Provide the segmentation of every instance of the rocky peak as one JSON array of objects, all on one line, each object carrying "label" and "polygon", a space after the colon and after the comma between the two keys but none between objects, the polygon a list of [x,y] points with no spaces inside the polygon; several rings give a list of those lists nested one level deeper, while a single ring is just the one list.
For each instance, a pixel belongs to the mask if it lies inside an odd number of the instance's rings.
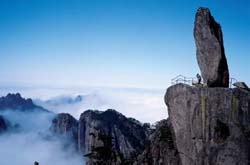
[{"label": "rocky peak", "polygon": [[79,121],[78,142],[78,146],[80,151],[86,155],[90,159],[90,163],[98,163],[109,162],[110,164],[115,163],[120,163],[131,162],[135,159],[137,154],[141,153],[143,151],[146,140],[146,129],[142,125],[137,123],[132,120],[127,118],[120,113],[114,110],[109,109],[109,110],[103,112],[101,111],[93,111],[89,110],[82,113]]},{"label": "rocky peak", "polygon": [[70,114],[62,113],[57,115],[54,119],[51,128],[52,132],[60,136],[65,137],[73,137],[74,142],[77,146],[79,152],[83,154],[88,159],[86,164],[90,165],[95,164],[117,164],[130,163],[130,164],[136,160],[137,155],[141,153],[144,149],[147,138],[148,127],[145,126],[136,120],[126,117],[120,113],[112,109],[109,109],[105,111],[92,110],[88,110],[82,113],[80,117],[79,122],[75,119]]},{"label": "rocky peak", "polygon": [[67,96],[58,96],[45,101],[45,103],[53,106],[63,105],[70,104],[76,104],[81,102],[82,100],[83,102],[84,96],[80,95],[75,96],[77,97]]},{"label": "rocky peak", "polygon": [[56,115],[56,116],[53,120],[50,129],[54,134],[60,137],[64,140],[66,141],[66,145],[70,144],[69,143],[69,142],[74,145],[75,149],[77,149],[78,135],[78,122],[74,117],[67,113],[60,113]]},{"label": "rocky peak", "polygon": [[19,93],[15,93],[17,94],[7,94],[6,96],[0,97],[0,110],[5,110],[9,109],[14,110],[23,110],[21,111],[30,110],[37,110],[48,111],[41,107],[34,104],[32,100],[30,98],[26,99],[22,97]]},{"label": "rocky peak", "polygon": [[74,117],[67,113],[59,113],[61,114],[57,114],[57,116],[53,119],[52,123],[52,127],[51,128],[54,133],[65,135],[63,134],[69,134],[73,136],[77,133],[78,122]]},{"label": "rocky peak", "polygon": [[221,27],[214,19],[210,12],[211,11],[207,8],[202,7],[198,9],[195,17],[194,36],[197,49],[196,52],[197,59],[201,72],[204,82],[208,87],[229,87],[229,72],[223,44],[223,37]]}]

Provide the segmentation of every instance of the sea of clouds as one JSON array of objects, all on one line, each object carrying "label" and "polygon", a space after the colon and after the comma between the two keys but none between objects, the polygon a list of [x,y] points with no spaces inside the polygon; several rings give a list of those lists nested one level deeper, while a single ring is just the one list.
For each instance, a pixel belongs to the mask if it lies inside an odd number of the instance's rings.
[{"label": "sea of clouds", "polygon": [[[116,94],[112,93],[105,94],[97,93],[99,94],[93,93],[82,95],[80,96],[84,99],[82,101],[73,103],[67,103],[59,101],[60,99],[65,100],[65,98],[72,99],[78,97],[74,95],[70,96],[60,96],[51,98],[47,100],[35,100],[36,104],[44,107],[53,111],[57,113],[63,112],[67,112],[73,115],[77,119],[79,118],[80,114],[84,111],[88,109],[99,110],[115,109],[123,114],[128,117],[132,117],[142,122],[148,122],[153,123],[167,117],[167,111],[164,104],[163,99],[159,96],[155,94],[147,94],[139,95],[135,93],[123,93],[123,95],[116,96]],[[59,104],[53,104],[53,102],[57,102]]]},{"label": "sea of clouds", "polygon": [[[19,92],[24,98],[32,98],[35,104],[39,105],[53,112],[54,113],[35,112],[28,112],[10,111],[0,112],[0,115],[3,115],[5,119],[7,119],[12,126],[12,130],[4,134],[0,135],[0,156],[1,154],[0,164],[7,165],[32,165],[36,161],[40,163],[40,165],[53,165],[57,164],[64,165],[82,165],[84,161],[83,156],[76,152],[75,148],[70,146],[65,148],[65,142],[51,134],[50,129],[52,121],[56,114],[57,113],[65,112],[72,114],[77,119],[79,119],[81,113],[88,109],[99,110],[115,109],[128,117],[132,117],[142,122],[147,122],[154,123],[162,119],[167,118],[167,109],[164,102],[165,89],[149,89],[127,88],[92,88],[88,87],[84,88],[35,88],[31,87],[21,88],[0,88],[0,96],[4,96],[8,93],[15,93]],[[80,95],[81,99],[75,99]]]},{"label": "sea of clouds", "polygon": [[[114,109],[120,112],[126,116],[135,118],[142,122],[147,122],[154,123],[162,119],[168,118],[167,108],[164,102],[165,89],[151,89],[129,88],[118,88],[96,87],[82,87],[80,88],[19,88],[15,89],[13,88],[1,90],[0,95],[5,95],[9,92],[15,93],[16,92],[20,92],[24,97],[28,98],[32,98],[36,104],[40,105],[47,109],[57,113],[64,112],[70,113],[77,119],[79,119],[81,113],[88,109],[101,110]],[[66,100],[73,99],[79,95],[83,97],[82,101],[69,104],[68,105]]]},{"label": "sea of clouds", "polygon": [[7,132],[0,135],[0,156],[1,154],[0,163],[2,165],[33,165],[36,160],[41,165],[56,165],[54,164],[63,165],[80,165],[84,164],[83,157],[77,152],[73,146],[69,146],[65,147],[66,142],[52,134],[49,128],[50,128],[55,114],[51,113],[34,111],[28,112],[23,112],[12,110],[5,111],[0,111],[0,115],[4,116],[10,126]]}]

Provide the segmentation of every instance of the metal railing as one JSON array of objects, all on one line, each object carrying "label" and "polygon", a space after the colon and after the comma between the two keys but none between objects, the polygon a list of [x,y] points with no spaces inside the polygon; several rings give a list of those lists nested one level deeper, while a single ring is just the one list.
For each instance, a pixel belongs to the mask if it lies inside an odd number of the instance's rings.
[{"label": "metal railing", "polygon": [[230,78],[229,81],[229,87],[232,88],[233,84],[239,81],[236,80],[238,79],[233,78]]},{"label": "metal railing", "polygon": [[[172,79],[171,80],[171,84],[174,85],[180,83],[182,83],[190,85],[198,84],[198,82],[197,78],[193,77],[186,77],[182,75],[179,75],[177,76]],[[229,81],[229,87],[232,88],[232,87],[235,82],[237,82],[237,79],[234,78],[230,78]],[[203,80],[201,80],[200,84],[204,84]]]},{"label": "metal railing", "polygon": [[[171,83],[172,85],[180,83],[188,84],[189,85],[198,84],[198,82],[197,78],[191,77],[186,77],[182,75],[179,75],[175,77],[176,78],[171,79]],[[203,80],[202,79],[200,83],[203,84]]]}]

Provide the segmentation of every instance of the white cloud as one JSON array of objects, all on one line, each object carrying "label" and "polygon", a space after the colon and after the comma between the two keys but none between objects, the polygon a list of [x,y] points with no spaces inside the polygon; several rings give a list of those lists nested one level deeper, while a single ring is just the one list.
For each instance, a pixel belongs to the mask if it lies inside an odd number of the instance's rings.
[{"label": "white cloud", "polygon": [[[80,114],[84,111],[88,109],[95,109],[104,111],[109,108],[114,109],[120,112],[129,117],[135,118],[143,122],[149,122],[153,123],[162,119],[168,118],[167,108],[164,102],[165,89],[150,89],[128,88],[89,87],[72,87],[70,88],[18,88],[11,88],[11,90],[1,90],[0,95],[5,95],[9,92],[20,92],[23,96],[32,98],[33,99],[41,101],[35,101],[46,108],[55,112],[67,112],[71,114],[76,118],[79,119]],[[54,106],[49,105],[44,103],[44,101],[53,99],[58,98],[63,96],[69,97],[67,96],[74,97],[78,95],[82,95],[86,98],[81,103],[73,104],[69,105],[65,104]]]},{"label": "white cloud", "polygon": [[[167,108],[164,102],[164,90],[154,89],[144,89],[122,88],[97,88],[93,89],[90,88],[86,89],[82,89],[68,90],[62,91],[54,90],[54,93],[57,93],[59,96],[54,95],[43,100],[39,99],[34,102],[46,108],[55,112],[66,112],[71,113],[77,120],[82,112],[88,109],[95,109],[103,111],[107,109],[114,109],[120,112],[128,117],[132,117],[142,122],[149,122],[153,123],[162,119],[167,118]],[[80,102],[72,103],[67,105],[67,99],[74,99],[77,95],[81,95],[84,99]],[[55,102],[57,104],[51,104]]]},{"label": "white cloud", "polygon": [[[132,117],[142,122],[149,122],[153,123],[162,119],[167,118],[167,109],[164,102],[164,90],[152,89],[113,88],[75,88],[65,89],[41,88],[37,89],[33,88],[19,89],[14,89],[10,90],[1,90],[0,95],[5,95],[9,92],[15,93],[20,92],[25,97],[34,99],[46,108],[55,112],[66,112],[70,113],[78,119],[80,115],[84,110],[91,109],[105,110],[110,108],[115,109],[128,117]],[[6,134],[0,136],[0,156],[1,154],[0,164],[16,165],[17,164],[22,165],[33,164],[35,160],[41,164],[52,165],[56,164],[65,165],[73,164],[74,165],[83,164],[83,157],[75,153],[72,148],[66,149],[61,147],[63,146],[61,141],[57,139],[49,138],[49,128],[54,115],[45,113],[24,113],[15,111],[17,112],[0,113],[2,115],[14,125],[17,123],[21,125],[18,134],[17,132],[13,132]],[[72,98],[78,95],[83,95],[83,101],[70,104],[67,103],[67,99]],[[46,100],[56,101],[56,104],[46,104]]]},{"label": "white cloud", "polygon": [[29,164],[32,165],[36,160],[42,165],[56,165],[54,164],[67,165],[71,164],[74,165],[83,165],[83,160],[79,154],[72,147],[64,148],[64,142],[59,139],[52,136],[49,130],[51,125],[54,114],[45,113],[37,112],[26,112],[10,111],[5,112],[1,112],[5,119],[13,126],[18,124],[18,128],[12,128],[6,133],[0,135],[0,142],[1,146],[0,149],[0,153],[1,157],[0,162],[1,165],[25,165]]}]

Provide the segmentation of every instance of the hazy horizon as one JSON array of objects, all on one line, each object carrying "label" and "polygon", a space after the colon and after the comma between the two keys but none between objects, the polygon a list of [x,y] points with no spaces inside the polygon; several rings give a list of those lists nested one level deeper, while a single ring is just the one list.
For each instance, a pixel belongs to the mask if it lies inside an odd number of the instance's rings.
[{"label": "hazy horizon", "polygon": [[[134,118],[142,122],[147,122],[154,123],[160,120],[167,118],[167,109],[163,97],[164,99],[165,90],[161,89],[152,89],[120,88],[101,87],[69,88],[48,88],[20,87],[12,88],[14,87],[4,88],[0,88],[0,96],[4,96],[10,93],[19,93],[25,98],[32,98],[35,104],[39,105],[53,112],[58,113],[69,113],[77,119],[79,119],[81,113],[88,109],[104,111],[108,109],[114,109],[128,117]],[[74,99],[78,95],[83,95],[83,101],[75,104],[69,104],[62,98],[70,98]],[[46,101],[51,101],[55,100],[60,101],[56,107],[50,106],[46,104]]]}]

